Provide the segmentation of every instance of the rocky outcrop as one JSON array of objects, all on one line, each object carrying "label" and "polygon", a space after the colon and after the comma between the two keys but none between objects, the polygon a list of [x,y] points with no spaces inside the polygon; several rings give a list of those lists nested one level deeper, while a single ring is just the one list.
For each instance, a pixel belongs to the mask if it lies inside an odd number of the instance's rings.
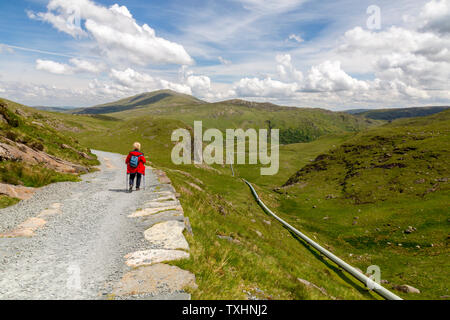
[{"label": "rocky outcrop", "polygon": [[84,152],[79,151],[71,146],[70,146],[66,144],[62,144],[60,148],[67,149],[71,150],[75,152],[80,156],[84,158],[90,160],[91,160],[95,159]]},{"label": "rocky outcrop", "polygon": [[9,197],[16,198],[22,200],[26,200],[32,197],[34,193],[37,189],[28,187],[21,186],[17,186],[6,184],[0,183],[0,195],[5,195]]},{"label": "rocky outcrop", "polygon": [[88,171],[86,167],[69,162],[48,154],[43,151],[35,150],[24,144],[15,142],[5,138],[5,142],[0,142],[0,161],[22,161],[34,165],[42,165],[47,168],[64,173],[85,173]]}]

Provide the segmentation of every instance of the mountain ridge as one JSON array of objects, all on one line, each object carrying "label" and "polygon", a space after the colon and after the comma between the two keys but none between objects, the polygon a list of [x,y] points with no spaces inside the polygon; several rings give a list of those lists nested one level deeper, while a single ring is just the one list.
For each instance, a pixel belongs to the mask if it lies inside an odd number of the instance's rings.
[{"label": "mountain ridge", "polygon": [[377,109],[373,110],[365,109],[360,109],[346,110],[345,112],[349,114],[357,115],[376,120],[380,120],[391,121],[396,119],[421,117],[439,113],[448,109],[450,106],[426,106],[424,107],[395,108],[387,109]]},{"label": "mountain ridge", "polygon": [[156,105],[160,102],[164,102],[170,105],[175,105],[187,103],[194,104],[200,104],[207,103],[195,97],[177,92],[171,90],[157,90],[157,91],[141,93],[133,96],[124,98],[119,100],[103,104],[85,108],[79,108],[72,111],[73,114],[101,114],[114,113]]}]

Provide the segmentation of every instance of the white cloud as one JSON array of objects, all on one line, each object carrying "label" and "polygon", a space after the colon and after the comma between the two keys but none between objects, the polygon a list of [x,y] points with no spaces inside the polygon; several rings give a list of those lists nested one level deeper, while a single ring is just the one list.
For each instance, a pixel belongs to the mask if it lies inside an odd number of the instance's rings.
[{"label": "white cloud", "polygon": [[276,60],[278,64],[277,66],[278,76],[282,79],[280,80],[291,82],[300,82],[303,80],[303,76],[302,72],[296,69],[292,64],[291,59],[291,55],[289,54],[279,54],[276,56]]},{"label": "white cloud", "polygon": [[450,38],[430,32],[423,32],[396,27],[392,27],[380,32],[374,32],[357,27],[347,32],[343,39],[344,43],[339,47],[339,52],[344,54],[351,61],[365,61],[364,72],[372,72],[376,77],[386,81],[398,80],[409,86],[415,87],[420,90],[443,88],[450,75]]},{"label": "white cloud", "polygon": [[298,88],[298,84],[294,83],[286,83],[276,80],[274,80],[269,77],[264,79],[252,78],[246,78],[242,79],[236,83],[233,87],[233,93],[238,96],[243,97],[288,97],[294,95]]},{"label": "white cloud", "polygon": [[252,11],[255,11],[267,14],[273,14],[283,12],[298,6],[307,1],[308,0],[234,0],[240,2],[243,6],[245,8]]},{"label": "white cloud", "polygon": [[71,65],[61,63],[49,60],[45,60],[37,59],[36,62],[36,69],[48,72],[54,74],[66,75],[70,75],[76,73],[99,73],[104,70],[105,66],[101,63],[96,65],[88,61],[75,58],[73,58],[69,61]]},{"label": "white cloud", "polygon": [[70,62],[74,67],[76,71],[92,73],[98,73],[102,72],[105,68],[105,66],[101,63],[94,64],[94,63],[85,60],[75,58],[71,59],[70,58]]},{"label": "white cloud", "polygon": [[304,40],[300,35],[292,34],[288,37],[288,40],[293,40],[299,43],[300,43],[304,42]]},{"label": "white cloud", "polygon": [[297,95],[301,92],[333,92],[346,91],[350,92],[365,91],[369,90],[370,85],[366,82],[355,79],[350,76],[341,69],[341,65],[339,61],[326,61],[316,66],[312,67],[305,77],[302,73],[294,68],[291,61],[291,56],[288,54],[282,55],[280,54],[276,56],[278,76],[284,81],[275,80],[268,76],[264,79],[252,78],[244,78],[234,84],[232,89],[235,95],[243,97],[273,97],[280,98],[293,97]]},{"label": "white cloud", "polygon": [[180,78],[181,82],[191,88],[192,94],[198,97],[206,97],[211,96],[211,80],[209,77],[202,75],[198,76],[194,75],[193,71],[189,70],[187,66],[183,66],[180,70]]},{"label": "white cloud", "polygon": [[209,77],[205,76],[197,76],[191,75],[187,77],[186,81],[186,85],[187,85],[192,89],[192,93],[197,96],[201,97],[207,95],[208,93],[211,89],[211,81]]},{"label": "white cloud", "polygon": [[48,60],[43,60],[40,59],[36,60],[36,69],[44,71],[55,74],[63,74],[67,75],[73,73],[73,69],[68,65]]},{"label": "white cloud", "polygon": [[0,43],[0,54],[4,52],[12,54],[13,52],[14,54],[14,49],[6,45]]},{"label": "white cloud", "polygon": [[366,82],[355,79],[350,76],[341,69],[341,63],[338,61],[326,61],[317,66],[313,66],[306,77],[303,90],[308,91],[317,91],[332,92],[337,91],[368,90],[369,86]]},{"label": "white cloud", "polygon": [[[383,30],[373,31],[358,27],[342,27],[344,23],[337,21],[338,27],[317,39],[312,37],[307,46],[283,42],[290,50],[288,54],[277,54],[275,64],[266,62],[276,54],[272,50],[280,44],[279,34],[275,32],[277,40],[272,39],[274,27],[282,13],[287,12],[285,25],[312,14],[296,10],[303,0],[260,1],[254,0],[235,0],[247,9],[220,15],[209,16],[217,4],[209,6],[200,14],[193,9],[189,11],[195,18],[196,24],[183,24],[183,32],[178,41],[190,46],[189,51],[200,52],[206,60],[220,62],[207,65],[196,66],[195,70],[202,74],[195,74],[186,67],[182,67],[180,79],[162,79],[160,69],[153,72],[140,70],[132,64],[143,65],[162,63],[186,65],[193,61],[181,45],[157,37],[154,30],[147,25],[139,25],[125,6],[114,5],[108,8],[97,4],[90,0],[51,0],[46,13],[39,14],[29,13],[30,18],[47,21],[60,31],[87,40],[81,44],[106,56],[105,65],[74,58],[65,63],[42,60],[35,66],[39,69],[58,74],[74,74],[82,72],[99,73],[110,69],[109,74],[102,74],[101,80],[93,80],[85,92],[89,98],[112,100],[141,92],[167,88],[211,100],[224,99],[231,97],[257,99],[292,105],[329,107],[344,106],[389,106],[449,103],[450,95],[447,82],[450,77],[450,63],[449,0],[431,0],[420,10],[417,3],[407,6],[405,1],[387,6],[391,11],[383,10]],[[416,13],[415,17],[397,26],[389,26],[386,21],[399,22],[392,17],[400,11],[410,14],[413,6]],[[29,87],[28,92],[50,92],[64,97],[71,90],[58,90],[46,87],[34,91]],[[302,36],[292,32],[287,41],[303,42]],[[13,88],[3,85],[3,91],[9,94]],[[74,3],[79,9],[80,18],[78,23]],[[222,56],[233,59],[233,64]],[[238,45],[245,40],[246,46]],[[208,42],[215,45],[208,48]],[[175,69],[169,69],[171,75]],[[218,79],[224,83],[211,80]]]},{"label": "white cloud", "polygon": [[172,82],[162,79],[155,78],[147,74],[140,73],[130,68],[126,68],[128,69],[122,71],[114,69],[111,70],[110,77],[113,81],[113,85],[108,85],[107,87],[113,90],[124,93],[138,93],[144,91],[152,91],[162,89],[170,89],[182,93],[188,94],[192,94],[191,88],[189,86]]},{"label": "white cloud", "polygon": [[233,63],[231,61],[226,59],[221,56],[219,56],[218,59],[219,60],[221,64],[225,65],[229,65]]},{"label": "white cloud", "polygon": [[434,31],[443,34],[450,34],[450,0],[432,0],[425,5],[419,17],[423,20],[423,30],[429,30]]},{"label": "white cloud", "polygon": [[192,64],[193,60],[181,45],[156,36],[155,31],[146,24],[138,25],[133,17],[126,7],[115,4],[109,8],[96,4],[90,0],[74,0],[70,1],[60,0],[51,0],[47,7],[49,12],[36,14],[28,13],[29,17],[50,23],[57,29],[74,37],[89,37],[94,39],[99,51],[113,61],[128,61],[139,65],[158,64]]},{"label": "white cloud", "polygon": [[[57,29],[62,32],[66,33],[74,37],[82,37],[87,35],[85,31],[83,31],[80,25],[75,21],[75,17],[78,17],[78,11],[74,5],[69,4],[70,6],[63,15],[56,15],[51,12],[41,13],[36,14],[31,11],[27,11],[27,14],[30,19],[42,20],[50,23]],[[50,7],[50,2],[49,7]]]},{"label": "white cloud", "polygon": [[67,88],[50,85],[39,84],[21,81],[15,82],[0,82],[0,86],[4,87],[2,95],[6,98],[31,106],[39,105],[58,106],[72,106],[75,100],[78,106],[82,105],[87,106],[97,104],[100,97],[95,93],[85,88]]}]

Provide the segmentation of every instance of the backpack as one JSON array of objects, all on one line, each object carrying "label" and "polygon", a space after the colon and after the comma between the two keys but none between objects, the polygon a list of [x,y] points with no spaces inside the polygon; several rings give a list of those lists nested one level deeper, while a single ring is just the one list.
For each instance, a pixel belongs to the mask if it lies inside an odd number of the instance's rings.
[{"label": "backpack", "polygon": [[139,163],[139,159],[142,155],[142,154],[140,155],[132,155],[130,159],[129,163],[132,168],[137,168]]}]

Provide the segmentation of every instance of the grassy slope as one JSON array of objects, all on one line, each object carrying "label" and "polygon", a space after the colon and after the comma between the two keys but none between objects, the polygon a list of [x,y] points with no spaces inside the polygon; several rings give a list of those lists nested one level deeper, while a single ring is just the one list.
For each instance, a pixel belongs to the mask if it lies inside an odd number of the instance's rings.
[{"label": "grassy slope", "polygon": [[[273,185],[267,181],[255,180],[264,187],[260,191],[267,204],[292,224],[317,239],[352,264],[364,270],[370,265],[375,264],[381,267],[382,277],[395,284],[409,284],[421,290],[421,295],[402,295],[406,298],[416,298],[435,299],[448,294],[448,257],[449,189],[447,180],[449,175],[449,137],[450,111],[423,118],[396,121],[391,124],[361,133],[312,162],[290,178],[289,187],[281,189],[286,194],[274,196],[270,189]],[[414,226],[418,230],[410,234],[403,233],[408,226]],[[251,178],[254,173],[241,170],[241,174]],[[285,176],[282,169],[279,174]]]},{"label": "grassy slope", "polygon": [[323,134],[348,131],[354,131],[366,128],[377,123],[376,121],[368,120],[361,117],[357,117],[342,113],[335,113],[320,109],[304,109],[274,106],[273,108],[266,108],[262,106],[251,107],[246,105],[232,104],[224,102],[220,103],[196,105],[185,105],[172,107],[168,108],[164,106],[155,107],[117,113],[113,114],[114,117],[125,119],[135,118],[147,115],[151,115],[163,118],[174,119],[178,119],[183,121],[191,127],[196,120],[202,120],[204,128],[216,128],[220,130],[224,130],[228,128],[241,128],[245,129],[252,128],[267,128],[267,120],[270,120],[274,128],[282,129],[303,127],[315,134],[314,139]]},{"label": "grassy slope", "polygon": [[[109,115],[122,120],[139,119],[150,116],[161,119],[177,119],[192,127],[195,120],[202,120],[204,128],[216,128],[223,131],[229,128],[258,129],[267,127],[270,120],[271,127],[280,129],[280,139],[282,144],[289,143],[313,141],[321,136],[333,133],[354,132],[382,123],[379,121],[367,119],[363,117],[350,115],[346,113],[336,113],[321,109],[282,107],[276,105],[264,103],[256,103],[238,100],[234,100],[215,103],[206,103],[189,96],[177,94],[167,90],[128,98],[99,107],[87,108],[82,112],[98,112],[102,110]],[[152,99],[157,95],[166,95],[163,99],[150,103],[145,102]],[[113,108],[129,108],[131,104],[132,109],[119,112]]]},{"label": "grassy slope", "polygon": [[362,112],[357,112],[356,114],[363,116],[367,118],[378,120],[393,120],[403,118],[408,118],[421,117],[431,115],[447,110],[450,107],[443,106],[441,107],[420,107],[410,108],[388,109],[370,110],[366,110]]},{"label": "grassy slope", "polygon": [[[58,130],[63,123],[57,121],[50,115],[4,99],[0,99],[0,104],[6,106],[1,108],[1,113],[9,119],[8,123],[2,123],[0,126],[0,141],[6,141],[5,138],[26,144],[32,148],[44,151],[49,154],[81,165],[88,166],[97,164],[97,160],[89,160],[82,157],[74,150],[61,148],[62,144],[70,145],[79,152],[89,153],[89,150],[79,144],[76,140],[72,138],[70,133],[64,134]],[[72,181],[77,180],[77,176],[69,174],[64,174],[35,165],[29,165],[22,162],[0,161],[0,181],[6,183],[36,187],[59,181]],[[3,196],[0,206],[6,206],[17,201]]]}]

